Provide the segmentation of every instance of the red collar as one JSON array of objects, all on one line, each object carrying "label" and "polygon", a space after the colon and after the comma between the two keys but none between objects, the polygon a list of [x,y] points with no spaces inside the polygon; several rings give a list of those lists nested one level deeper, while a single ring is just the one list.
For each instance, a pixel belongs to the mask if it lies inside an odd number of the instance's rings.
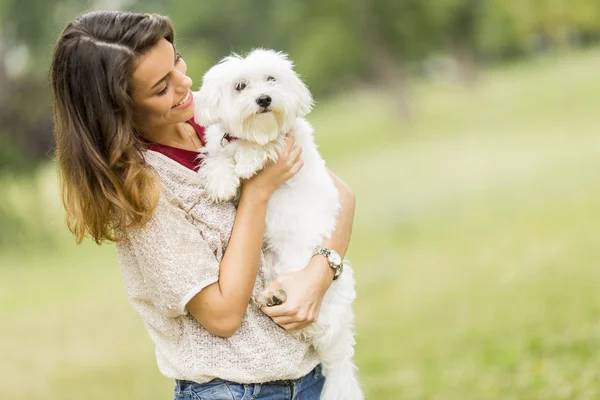
[{"label": "red collar", "polygon": [[231,136],[227,133],[225,133],[221,140],[222,145],[223,143],[223,141],[229,142],[237,140],[239,138]]}]

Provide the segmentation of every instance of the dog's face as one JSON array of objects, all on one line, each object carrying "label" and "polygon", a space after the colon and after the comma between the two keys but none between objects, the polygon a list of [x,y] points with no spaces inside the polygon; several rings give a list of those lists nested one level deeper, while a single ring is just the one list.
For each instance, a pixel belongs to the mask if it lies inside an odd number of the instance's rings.
[{"label": "dog's face", "polygon": [[204,76],[201,88],[195,95],[195,119],[199,124],[207,126],[216,123],[220,123],[230,135],[262,144],[266,144],[289,131],[298,117],[302,117],[310,112],[313,102],[310,92],[294,71],[293,66],[285,54],[269,50],[258,49],[253,51],[245,58],[235,55],[224,58],[221,62],[210,69]]}]

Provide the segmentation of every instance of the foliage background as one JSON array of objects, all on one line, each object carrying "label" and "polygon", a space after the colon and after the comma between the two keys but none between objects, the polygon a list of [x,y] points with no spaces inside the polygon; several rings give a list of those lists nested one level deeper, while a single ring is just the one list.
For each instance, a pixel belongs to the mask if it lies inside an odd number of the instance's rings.
[{"label": "foliage background", "polygon": [[52,120],[47,78],[52,47],[62,28],[80,13],[92,9],[126,9],[170,15],[176,29],[177,45],[198,88],[204,71],[231,51],[245,52],[256,46],[287,51],[318,101],[310,117],[327,164],[353,188],[359,201],[349,257],[355,262],[358,292],[356,360],[370,399],[594,399],[600,396],[599,322],[597,216],[600,209],[600,139],[598,111],[600,103],[600,3],[586,0],[381,0],[148,1],[0,0],[0,319],[0,399],[72,399],[170,398],[173,383],[158,373],[149,336],[125,298],[113,246],[75,245],[65,229],[52,156]]}]

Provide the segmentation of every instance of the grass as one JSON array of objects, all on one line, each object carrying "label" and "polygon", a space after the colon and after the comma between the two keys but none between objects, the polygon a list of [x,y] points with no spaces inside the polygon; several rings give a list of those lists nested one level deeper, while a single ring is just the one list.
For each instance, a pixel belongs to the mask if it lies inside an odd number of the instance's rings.
[{"label": "grass", "polygon": [[[513,399],[595,399],[600,397],[600,271],[595,218],[600,212],[600,126],[596,115],[600,104],[600,51],[593,51],[488,71],[474,90],[421,83],[413,88],[416,116],[409,125],[396,120],[390,106],[376,92],[363,92],[320,103],[310,119],[317,129],[317,140],[331,168],[356,191],[358,202],[350,256],[354,264],[359,296],[356,302],[357,328],[356,360],[370,399],[500,400]],[[151,343],[140,320],[127,303],[112,246],[73,245],[57,227],[62,217],[56,212],[56,193],[37,214],[58,238],[54,246],[38,246],[37,241],[24,249],[0,251],[0,314],[3,324],[0,352],[0,399],[162,399],[171,397],[173,383],[157,372]],[[36,181],[43,187],[53,187],[53,174],[43,170]],[[21,182],[5,185],[26,198],[33,193]]]}]

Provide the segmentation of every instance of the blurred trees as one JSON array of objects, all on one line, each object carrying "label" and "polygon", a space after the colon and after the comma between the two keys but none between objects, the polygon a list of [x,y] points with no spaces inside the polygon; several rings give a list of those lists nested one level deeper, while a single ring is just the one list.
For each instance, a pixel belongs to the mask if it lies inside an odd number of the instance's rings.
[{"label": "blurred trees", "polygon": [[48,153],[51,147],[52,128],[50,100],[47,81],[47,75],[50,43],[58,33],[50,17],[55,8],[51,2],[39,1],[28,1],[6,0],[0,2],[0,170],[27,170],[39,161],[48,160]]},{"label": "blurred trees", "polygon": [[397,103],[399,115],[410,116],[410,103],[407,93],[407,85],[413,75],[427,73],[426,62],[434,56],[448,60],[456,66],[454,79],[459,82],[473,82],[477,75],[477,65],[592,44],[600,39],[600,2],[588,0],[440,0],[426,2],[421,0],[277,0],[247,1],[239,0],[199,1],[126,0],[92,1],[0,0],[0,171],[26,169],[51,157],[51,111],[47,75],[53,43],[64,26],[81,12],[90,9],[121,9],[168,14],[174,22],[179,50],[187,60],[190,75],[198,86],[204,70],[231,51],[244,52],[254,47],[274,48],[288,52],[313,92],[319,97],[361,85],[374,85],[389,92]]}]

